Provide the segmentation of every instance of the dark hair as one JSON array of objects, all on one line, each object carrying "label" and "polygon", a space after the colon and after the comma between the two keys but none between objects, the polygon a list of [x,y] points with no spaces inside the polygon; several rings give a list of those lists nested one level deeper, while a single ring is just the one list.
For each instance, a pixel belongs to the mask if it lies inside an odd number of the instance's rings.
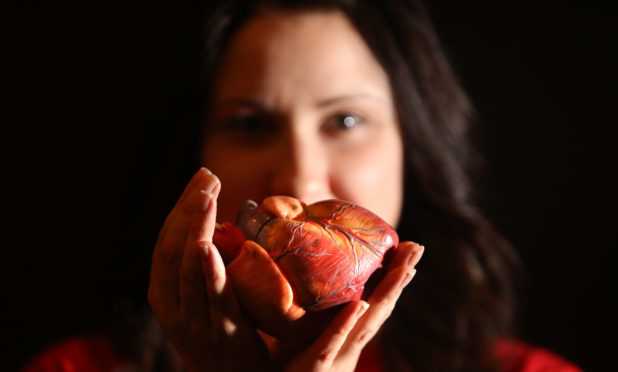
[{"label": "dark hair", "polygon": [[[475,151],[472,123],[473,109],[450,67],[425,9],[417,0],[220,0],[208,10],[204,33],[201,87],[194,92],[207,107],[220,57],[238,30],[263,7],[279,10],[340,10],[350,19],[388,75],[393,93],[405,149],[405,201],[398,231],[402,240],[414,240],[428,247],[419,266],[419,273],[410,287],[404,291],[393,313],[379,335],[384,361],[389,370],[455,371],[477,371],[499,369],[495,356],[495,341],[509,333],[513,319],[514,297],[511,275],[517,259],[510,246],[492,227],[479,211],[473,182],[480,169],[480,158]],[[192,111],[200,114],[195,123],[201,125],[208,107]]]}]

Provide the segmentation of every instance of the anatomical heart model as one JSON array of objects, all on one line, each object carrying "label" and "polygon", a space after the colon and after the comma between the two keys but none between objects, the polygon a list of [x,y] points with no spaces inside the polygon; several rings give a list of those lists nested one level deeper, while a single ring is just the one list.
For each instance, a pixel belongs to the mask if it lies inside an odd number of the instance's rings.
[{"label": "anatomical heart model", "polygon": [[261,330],[273,336],[283,339],[300,339],[317,334],[333,317],[337,309],[336,305],[363,298],[367,279],[381,266],[385,254],[389,249],[397,247],[398,237],[394,229],[380,218],[363,208],[348,202],[337,200],[327,200],[307,205],[294,198],[282,196],[274,196],[265,199],[261,205],[248,200],[239,210],[236,227],[227,222],[218,226],[213,240],[225,261],[227,272],[242,308]]}]

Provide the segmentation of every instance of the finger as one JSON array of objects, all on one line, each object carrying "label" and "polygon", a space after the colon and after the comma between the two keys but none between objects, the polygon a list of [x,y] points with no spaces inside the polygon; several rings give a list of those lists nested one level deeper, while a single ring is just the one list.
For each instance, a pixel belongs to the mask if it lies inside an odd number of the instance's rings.
[{"label": "finger", "polygon": [[192,191],[178,202],[166,220],[165,230],[161,233],[153,254],[150,285],[148,293],[149,299],[155,313],[162,312],[176,314],[179,308],[179,267],[181,262],[193,211],[205,208],[203,204],[203,194],[199,191],[203,189],[218,188],[217,184],[209,183],[209,176],[214,177],[202,168],[194,177],[185,190]]},{"label": "finger", "polygon": [[240,331],[247,329],[247,325],[235,295],[230,281],[227,275],[223,261],[216,247],[210,242],[202,246],[201,255],[202,268],[204,275],[206,291],[208,296],[208,301],[210,320],[214,339],[217,341],[235,336]]},{"label": "finger", "polygon": [[203,189],[203,181],[205,176],[212,174],[208,169],[202,167],[195,173],[185,188],[183,192],[176,203],[175,206],[170,214],[166,219],[160,232],[160,236],[164,236],[169,229],[181,206],[185,203],[187,198],[192,194],[196,187],[202,186],[201,188]]},{"label": "finger", "polygon": [[360,355],[361,351],[366,345],[375,335],[384,322],[390,315],[402,291],[415,275],[416,270],[409,268],[406,264],[392,269],[380,283],[368,300],[370,307],[366,313],[358,322],[348,337],[340,353],[345,356],[356,355]]},{"label": "finger", "polygon": [[[190,198],[199,198],[199,194],[196,195],[196,189],[206,189],[205,178],[211,173],[202,167],[194,176],[185,189],[181,197],[166,219],[165,223],[160,232],[153,256],[153,266],[151,274],[159,274],[159,270],[167,271],[169,265],[172,269],[176,269],[180,263],[188,229],[192,211],[195,207],[196,201],[191,202]],[[170,274],[177,275],[173,270],[169,270]],[[158,278],[158,275],[151,275],[152,279]],[[168,277],[165,282],[171,283]],[[177,280],[172,280],[173,283],[177,283]]]},{"label": "finger", "polygon": [[389,270],[399,266],[407,266],[413,268],[417,265],[422,256],[424,251],[424,247],[416,243],[409,241],[401,242],[397,248],[395,255],[392,260],[388,266]]},{"label": "finger", "polygon": [[339,353],[347,338],[357,322],[364,314],[370,305],[364,301],[357,301],[347,304],[336,317],[332,323],[304,354],[303,353],[300,359],[293,363],[300,366],[311,366],[311,368],[316,370],[329,369],[335,360],[339,355]]},{"label": "finger", "polygon": [[[198,205],[205,206],[205,209],[196,209],[192,216],[183,256],[179,271],[179,294],[181,315],[186,319],[192,321],[198,320],[206,317],[206,321],[210,322],[207,314],[208,306],[207,294],[205,289],[204,278],[201,265],[201,258],[200,254],[202,250],[208,249],[207,245],[212,242],[212,238],[216,216],[216,198],[218,195],[218,191],[214,194],[199,190],[197,195],[199,201]],[[212,182],[219,182],[213,178]]]}]

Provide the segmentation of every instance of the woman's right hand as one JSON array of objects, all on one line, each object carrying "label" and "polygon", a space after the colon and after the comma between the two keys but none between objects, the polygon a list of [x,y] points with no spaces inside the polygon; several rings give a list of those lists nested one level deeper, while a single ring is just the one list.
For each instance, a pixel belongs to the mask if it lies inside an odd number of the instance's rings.
[{"label": "woman's right hand", "polygon": [[220,255],[212,242],[216,219],[216,204],[221,185],[217,177],[203,167],[193,177],[163,225],[153,254],[148,299],[155,315],[176,350],[190,371],[207,370],[217,371],[254,370],[267,369],[268,352],[262,340],[244,316],[235,297]]}]

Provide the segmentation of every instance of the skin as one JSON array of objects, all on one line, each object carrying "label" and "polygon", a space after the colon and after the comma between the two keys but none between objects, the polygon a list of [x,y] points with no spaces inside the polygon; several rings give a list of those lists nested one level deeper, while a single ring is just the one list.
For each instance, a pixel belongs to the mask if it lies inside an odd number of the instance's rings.
[{"label": "skin", "polygon": [[[265,337],[255,330],[240,309],[220,256],[211,241],[216,221],[234,221],[239,203],[248,198],[260,201],[267,196],[277,194],[293,196],[307,203],[329,198],[349,200],[369,209],[393,225],[398,222],[403,194],[403,150],[386,75],[356,31],[342,14],[335,12],[288,12],[264,11],[241,29],[224,55],[215,89],[214,109],[202,158],[210,170],[203,168],[196,173],[165,222],[154,251],[148,297],[156,317],[189,370],[267,370],[273,366],[292,371],[353,371],[363,348],[372,338],[390,314],[402,290],[412,278],[424,248],[412,242],[400,243],[382,281],[366,301],[354,301],[345,306],[319,338],[309,345],[285,344]],[[244,357],[237,358],[240,349]]]},{"label": "skin", "polygon": [[337,198],[354,202],[372,211],[395,227],[400,214],[403,191],[403,147],[387,76],[357,32],[341,13],[264,13],[241,30],[223,57],[215,88],[213,112],[203,153],[203,162],[225,185],[221,192],[219,214],[221,219],[234,222],[239,204],[248,197],[260,203],[267,195],[292,195],[307,204],[330,198]]}]

